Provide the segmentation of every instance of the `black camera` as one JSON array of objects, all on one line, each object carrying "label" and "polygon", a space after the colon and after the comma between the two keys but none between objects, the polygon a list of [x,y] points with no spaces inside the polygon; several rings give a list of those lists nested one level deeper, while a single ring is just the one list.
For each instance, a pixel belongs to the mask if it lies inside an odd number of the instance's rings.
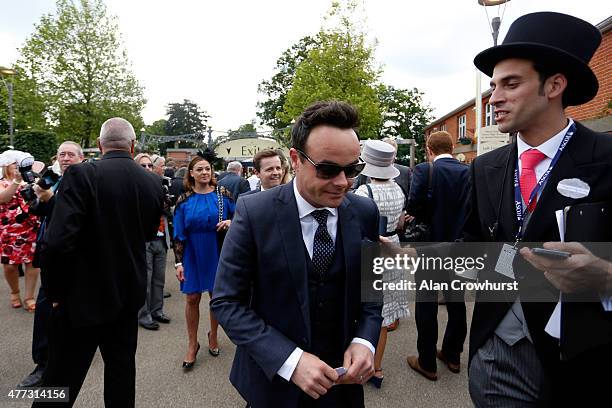
[{"label": "black camera", "polygon": [[20,194],[26,202],[30,202],[34,200],[36,196],[33,189],[33,184],[36,180],[36,173],[33,172],[32,167],[34,163],[34,158],[31,156],[27,156],[17,163],[20,174],[22,179],[27,185],[20,190]]},{"label": "black camera", "polygon": [[170,177],[162,176],[162,186],[164,194],[164,207],[170,208],[173,205],[175,196],[171,194],[170,193],[171,182],[172,180]]}]

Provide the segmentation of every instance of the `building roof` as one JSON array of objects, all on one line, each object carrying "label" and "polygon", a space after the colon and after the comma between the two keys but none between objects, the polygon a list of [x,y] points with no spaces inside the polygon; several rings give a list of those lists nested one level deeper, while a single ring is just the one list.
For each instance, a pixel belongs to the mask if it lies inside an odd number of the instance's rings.
[{"label": "building roof", "polygon": [[612,27],[612,16],[610,16],[595,26],[600,30],[600,32],[603,34],[607,33]]},{"label": "building roof", "polygon": [[[441,117],[432,122],[426,126],[426,129],[433,126],[443,122],[447,119],[453,116],[471,106],[475,105],[475,98],[471,99],[452,111]],[[491,95],[492,91],[492,88],[489,89],[482,93],[482,98],[485,98]]]}]

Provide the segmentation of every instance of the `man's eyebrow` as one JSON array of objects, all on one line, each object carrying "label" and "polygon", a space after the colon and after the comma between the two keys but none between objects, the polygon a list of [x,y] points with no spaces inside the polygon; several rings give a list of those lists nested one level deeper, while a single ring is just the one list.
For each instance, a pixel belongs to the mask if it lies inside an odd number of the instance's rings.
[{"label": "man's eyebrow", "polygon": [[[513,80],[519,80],[523,78],[520,75],[516,74],[511,74],[509,75],[501,78],[496,82],[502,83],[506,83]],[[495,85],[495,82],[492,78],[489,85],[492,87],[496,86]]]}]

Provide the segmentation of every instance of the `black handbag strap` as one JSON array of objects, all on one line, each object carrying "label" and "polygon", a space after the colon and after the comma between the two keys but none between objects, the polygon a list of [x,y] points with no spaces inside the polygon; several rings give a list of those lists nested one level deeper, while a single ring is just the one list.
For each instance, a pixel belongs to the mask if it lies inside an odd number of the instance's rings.
[{"label": "black handbag strap", "polygon": [[373,199],[373,193],[371,188],[369,184],[365,184],[366,187],[368,191],[368,194],[369,198]]}]

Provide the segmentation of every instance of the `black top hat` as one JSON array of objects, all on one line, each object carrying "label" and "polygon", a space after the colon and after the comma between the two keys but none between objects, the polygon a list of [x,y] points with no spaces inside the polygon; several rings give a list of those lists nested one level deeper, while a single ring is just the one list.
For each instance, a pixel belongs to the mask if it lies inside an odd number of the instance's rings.
[{"label": "black top hat", "polygon": [[578,105],[589,101],[596,95],[599,87],[597,78],[588,65],[590,60],[601,42],[602,36],[598,29],[589,23],[575,17],[559,13],[549,12],[538,12],[522,16],[512,23],[502,44],[483,51],[475,57],[474,62],[477,68],[489,76],[492,76],[495,65],[502,60],[510,58],[523,58],[541,63],[548,67],[552,67],[568,77],[568,85],[564,93],[564,104],[569,105]]}]

